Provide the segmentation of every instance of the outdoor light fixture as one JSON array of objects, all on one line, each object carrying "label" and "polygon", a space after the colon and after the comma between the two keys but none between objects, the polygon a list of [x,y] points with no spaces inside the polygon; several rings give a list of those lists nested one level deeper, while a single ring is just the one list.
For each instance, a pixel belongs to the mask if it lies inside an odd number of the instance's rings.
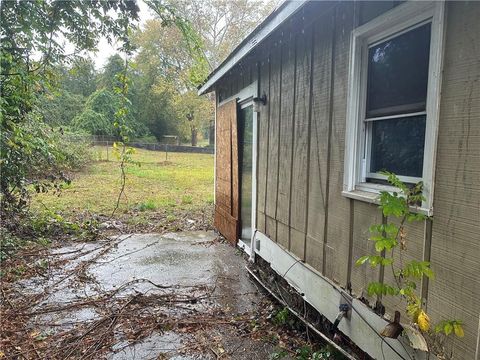
[{"label": "outdoor light fixture", "polygon": [[253,110],[256,112],[260,112],[260,106],[262,105],[266,105],[267,101],[267,97],[265,93],[262,93],[264,94],[260,97],[254,97],[253,100]]}]

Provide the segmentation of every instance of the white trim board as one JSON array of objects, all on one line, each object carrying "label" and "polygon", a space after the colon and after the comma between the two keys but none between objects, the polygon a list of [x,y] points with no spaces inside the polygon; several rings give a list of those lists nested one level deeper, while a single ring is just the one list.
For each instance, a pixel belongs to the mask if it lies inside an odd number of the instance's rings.
[{"label": "white trim board", "polygon": [[364,351],[374,358],[379,359],[398,360],[409,359],[424,360],[428,359],[433,360],[437,358],[431,354],[413,349],[409,345],[408,339],[403,335],[396,339],[383,338],[379,334],[384,328],[389,323],[376,314],[358,299],[352,298],[338,286],[274,242],[259,231],[255,231],[255,254],[270,263],[271,268],[281,276],[302,295],[305,300],[330,321],[334,322],[339,312],[339,305],[347,299],[351,300],[353,309],[350,318],[344,318],[340,321],[338,329]]},{"label": "white trim board", "polygon": [[[256,218],[257,206],[256,202],[257,194],[257,170],[258,124],[258,113],[255,111],[251,112],[253,117],[252,122],[253,131],[252,148],[252,200],[251,219],[252,237],[250,247],[240,239],[238,239],[237,246],[242,249],[245,253],[249,255],[250,260],[253,260],[254,256],[253,246],[254,240],[254,235],[256,227]],[[250,105],[254,107],[253,97],[254,98],[258,96],[258,81],[255,80],[237,93],[224,100],[216,106],[219,106],[234,99],[236,99],[238,107],[242,108]],[[218,95],[216,100],[218,103]]]}]

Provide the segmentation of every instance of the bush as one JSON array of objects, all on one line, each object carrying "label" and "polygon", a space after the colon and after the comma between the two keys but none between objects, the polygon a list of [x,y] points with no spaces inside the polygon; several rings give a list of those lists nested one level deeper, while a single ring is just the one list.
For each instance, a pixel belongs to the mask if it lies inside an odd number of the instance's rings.
[{"label": "bush", "polygon": [[64,126],[70,124],[75,116],[81,113],[84,105],[85,99],[83,96],[71,93],[65,90],[60,90],[57,92],[48,92],[39,96],[37,103],[36,110],[44,117],[44,122],[52,126]]},{"label": "bush", "polygon": [[90,157],[87,145],[79,143],[71,144],[61,129],[54,129],[44,123],[41,119],[41,115],[35,112],[30,112],[24,122],[15,126],[15,130],[10,132],[2,132],[1,137],[2,148],[1,177],[1,201],[3,210],[10,210],[19,211],[27,205],[29,197],[29,190],[33,188],[36,192],[45,192],[52,188],[57,189],[60,182],[70,181],[66,172],[78,169],[89,161]]},{"label": "bush", "polygon": [[[119,129],[114,125],[118,120],[116,114],[123,105],[121,101],[120,95],[104,89],[96,90],[87,100],[83,112],[76,116],[71,123],[75,130],[82,130],[87,132],[92,135],[96,135],[119,136]],[[140,137],[150,135],[148,129],[144,124],[137,122],[133,116],[130,108],[130,104],[125,105],[129,108],[125,120],[125,124],[129,131],[127,135],[131,137]]]},{"label": "bush", "polygon": [[69,133],[64,133],[59,130],[57,130],[55,134],[55,138],[54,140],[59,148],[58,166],[65,171],[75,171],[82,168],[92,161],[93,157],[92,151],[89,143],[83,138],[79,136],[74,136],[81,134]]},{"label": "bush", "polygon": [[106,116],[93,110],[93,109],[86,108],[83,112],[75,117],[72,122],[72,126],[77,130],[84,131],[90,134],[95,135],[103,135],[112,136],[114,129],[112,124],[111,124]]}]

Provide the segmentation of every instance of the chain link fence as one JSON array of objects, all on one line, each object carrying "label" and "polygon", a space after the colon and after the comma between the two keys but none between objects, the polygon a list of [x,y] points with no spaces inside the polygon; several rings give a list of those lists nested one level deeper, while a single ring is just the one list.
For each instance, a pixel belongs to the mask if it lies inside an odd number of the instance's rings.
[{"label": "chain link fence", "polygon": [[[167,160],[168,158],[168,153],[189,153],[214,154],[214,148],[211,146],[202,147],[198,146],[197,147],[185,145],[179,145],[175,136],[166,136],[162,142],[151,142],[133,141],[127,144],[135,148],[143,149],[153,151],[164,152]],[[97,156],[98,160],[113,160],[113,152],[112,145],[119,140],[113,137],[98,135],[85,136],[81,135],[67,135],[70,142],[83,142],[93,147],[98,147]]]}]

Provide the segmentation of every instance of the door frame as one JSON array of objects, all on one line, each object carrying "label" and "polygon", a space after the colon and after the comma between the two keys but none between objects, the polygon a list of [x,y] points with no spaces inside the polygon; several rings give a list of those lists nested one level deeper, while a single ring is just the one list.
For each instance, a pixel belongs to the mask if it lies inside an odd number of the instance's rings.
[{"label": "door frame", "polygon": [[[239,237],[236,245],[243,250],[248,255],[250,260],[253,260],[255,251],[254,253],[253,248],[256,229],[257,197],[257,172],[258,122],[258,112],[253,111],[252,127],[253,131],[252,148],[252,196],[251,219],[252,232],[250,246],[242,241]],[[254,103],[253,99],[258,96],[258,81],[256,80],[232,96],[217,104],[217,107],[236,98],[237,104],[237,110],[247,106],[252,105],[255,111]]]}]

